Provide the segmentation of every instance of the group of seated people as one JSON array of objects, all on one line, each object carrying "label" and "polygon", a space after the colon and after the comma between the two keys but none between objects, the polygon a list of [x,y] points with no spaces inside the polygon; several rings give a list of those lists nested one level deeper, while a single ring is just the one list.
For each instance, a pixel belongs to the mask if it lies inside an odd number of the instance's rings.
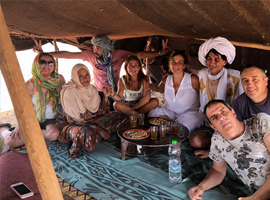
[{"label": "group of seated people", "polygon": [[[228,68],[235,58],[236,52],[235,48],[226,38],[218,37],[209,39],[200,46],[198,54],[200,63],[207,67],[200,70],[197,75],[184,72],[188,64],[187,56],[184,51],[172,51],[169,60],[169,71],[163,75],[162,81],[157,85],[151,84],[148,77],[143,73],[141,59],[163,55],[169,52],[168,41],[163,41],[163,47],[162,51],[132,53],[127,51],[113,49],[113,41],[106,36],[99,36],[92,38],[93,49],[75,53],[61,51],[48,53],[43,53],[39,43],[35,48],[39,53],[34,60],[32,67],[32,78],[26,82],[44,138],[48,141],[58,140],[69,145],[69,155],[74,158],[80,155],[80,147],[91,152],[102,139],[107,140],[112,132],[116,131],[116,125],[133,112],[144,113],[151,117],[158,117],[171,120],[178,121],[188,128],[190,145],[198,150],[194,152],[197,157],[202,158],[210,157],[213,161],[213,166],[203,181],[196,187],[189,189],[189,195],[192,200],[198,199],[207,190],[221,183],[226,174],[227,162],[240,178],[250,189],[255,194],[244,199],[257,199],[270,198],[270,138],[270,99],[268,85],[268,78],[263,70],[255,66],[247,67],[241,72]],[[80,58],[91,63],[93,70],[95,85],[90,84],[91,77],[88,68],[82,64],[76,64],[73,68],[71,74],[71,80],[66,84],[64,77],[55,72],[56,66],[54,58]],[[1,124],[0,129],[0,140],[3,149],[20,146],[24,144],[18,125],[13,131],[8,124]],[[164,93],[165,104],[161,107],[157,98],[151,98],[151,90]],[[126,75],[120,78],[120,69],[123,62]]]}]

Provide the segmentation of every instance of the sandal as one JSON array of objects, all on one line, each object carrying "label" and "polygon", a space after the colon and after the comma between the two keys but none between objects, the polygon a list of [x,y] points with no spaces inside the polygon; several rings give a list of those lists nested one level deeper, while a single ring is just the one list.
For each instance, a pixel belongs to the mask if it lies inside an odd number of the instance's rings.
[{"label": "sandal", "polygon": [[11,124],[9,123],[3,123],[5,124],[0,124],[0,128],[4,127],[8,127],[10,129],[11,128]]},{"label": "sandal", "polygon": [[9,147],[5,144],[4,139],[4,137],[0,136],[0,155],[1,155],[9,150]]},{"label": "sandal", "polygon": [[12,127],[8,130],[12,132],[15,128],[16,127]]}]

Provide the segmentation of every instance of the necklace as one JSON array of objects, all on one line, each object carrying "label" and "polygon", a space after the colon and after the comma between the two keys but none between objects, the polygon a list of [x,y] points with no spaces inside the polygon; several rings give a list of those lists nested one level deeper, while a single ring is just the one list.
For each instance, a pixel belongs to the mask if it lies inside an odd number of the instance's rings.
[{"label": "necklace", "polygon": [[217,85],[219,82],[219,78],[216,83],[213,84],[211,81],[210,79],[209,81],[212,86],[213,86]]}]

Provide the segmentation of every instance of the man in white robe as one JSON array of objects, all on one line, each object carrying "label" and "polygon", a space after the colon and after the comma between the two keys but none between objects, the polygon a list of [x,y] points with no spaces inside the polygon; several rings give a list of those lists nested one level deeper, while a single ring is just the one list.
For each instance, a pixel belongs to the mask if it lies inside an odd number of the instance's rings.
[{"label": "man in white robe", "polygon": [[[225,38],[221,37],[217,37],[215,38],[211,38],[202,44],[199,49],[198,57],[201,64],[207,67],[200,70],[197,75],[199,77],[200,85],[200,112],[203,113],[204,106],[210,101],[214,99],[221,99],[232,105],[237,97],[243,93],[244,91],[241,84],[240,73],[238,70],[228,69],[224,67],[232,63],[235,57],[236,53],[235,47]],[[214,131],[210,127],[204,126],[199,129],[195,130],[191,135],[189,139],[191,146],[195,148],[202,149],[208,149],[206,150],[199,150],[195,151],[195,155],[200,158],[207,158],[209,153],[209,149],[211,142],[211,136]]]}]

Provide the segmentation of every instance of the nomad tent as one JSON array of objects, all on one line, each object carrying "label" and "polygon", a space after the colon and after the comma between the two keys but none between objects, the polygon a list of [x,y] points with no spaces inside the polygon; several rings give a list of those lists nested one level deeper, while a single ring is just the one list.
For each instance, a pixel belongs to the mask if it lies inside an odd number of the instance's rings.
[{"label": "nomad tent", "polygon": [[[80,39],[90,38],[94,36],[104,34],[117,41],[116,46],[123,49],[137,51],[143,50],[147,38],[151,36],[160,36],[164,38],[169,38],[169,46],[173,49],[178,48],[186,50],[191,58],[191,66],[201,68],[197,56],[198,47],[203,41],[212,37],[223,36],[232,42],[237,48],[237,55],[232,67],[240,70],[244,68],[246,64],[254,64],[266,69],[269,63],[270,35],[269,31],[270,25],[270,1],[266,0],[251,1],[223,0],[197,0],[120,0],[75,0],[69,1],[61,0],[53,1],[37,0],[33,1],[27,0],[1,0],[0,43],[0,56],[1,71],[5,79],[14,107],[15,112],[25,140],[33,170],[43,199],[61,199],[61,193],[48,152],[37,121],[35,115],[15,54],[15,50],[31,49],[34,45],[33,39],[42,39],[44,43],[50,40],[59,41],[77,46],[82,50],[91,48],[90,40],[80,43]],[[26,123],[31,119],[33,123]]]},{"label": "nomad tent", "polygon": [[1,4],[9,32],[16,46],[18,45],[18,49],[32,48],[32,46],[27,46],[25,42],[31,38],[58,39],[67,40],[76,43],[75,37],[90,37],[102,34],[108,35],[111,38],[116,39],[135,38],[153,35],[159,35],[191,39],[207,39],[216,36],[223,36],[238,45],[257,48],[269,49],[270,41],[270,35],[269,31],[270,23],[268,20],[270,16],[270,1],[216,1],[202,1],[188,1],[180,0],[176,1],[170,0],[169,1],[141,0],[108,1],[104,0],[100,1],[81,1],[77,0],[67,1],[62,0],[56,1],[28,1],[30,0],[16,1],[1,0]]},{"label": "nomad tent", "polygon": [[[186,50],[191,58],[191,65],[196,68],[202,67],[198,61],[197,56],[198,47],[203,41],[212,37],[223,36],[237,46],[237,55],[232,67],[240,70],[248,64],[254,64],[264,68],[269,63],[268,59],[270,46],[270,32],[269,34],[270,23],[268,20],[270,16],[270,1],[247,1],[243,0],[239,1],[228,1],[224,0],[220,1],[168,0],[170,1],[151,0],[97,1],[93,0],[87,1],[74,0],[70,1],[61,0],[57,1],[47,1],[43,0],[35,1],[25,0],[21,1],[11,0],[13,1],[2,0],[1,3],[9,33],[16,50],[32,49],[34,45],[33,38],[39,39],[43,39],[43,44],[52,39],[77,46],[82,50],[91,48],[90,40],[83,42],[77,39],[82,37],[90,38],[94,36],[104,34],[116,40],[116,48],[135,51],[142,51],[146,43],[147,36],[161,36],[169,38],[169,46],[173,49],[181,49]],[[157,50],[162,47],[154,47]]]}]

